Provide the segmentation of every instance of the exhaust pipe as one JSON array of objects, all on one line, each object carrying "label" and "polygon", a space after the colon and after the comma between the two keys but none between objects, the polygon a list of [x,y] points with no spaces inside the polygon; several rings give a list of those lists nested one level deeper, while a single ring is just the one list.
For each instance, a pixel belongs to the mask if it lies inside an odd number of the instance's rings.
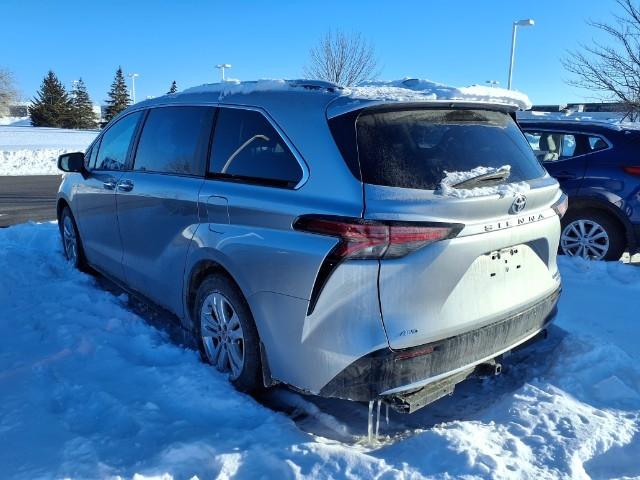
[{"label": "exhaust pipe", "polygon": [[484,378],[497,376],[502,373],[502,365],[494,361],[490,361],[477,365],[474,373],[477,377]]}]

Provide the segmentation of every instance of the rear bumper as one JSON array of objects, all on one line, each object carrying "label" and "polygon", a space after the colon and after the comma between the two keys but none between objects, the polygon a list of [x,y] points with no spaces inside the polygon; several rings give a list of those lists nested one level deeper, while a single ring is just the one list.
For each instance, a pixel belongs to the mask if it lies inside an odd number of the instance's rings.
[{"label": "rear bumper", "polygon": [[321,389],[320,395],[359,401],[367,401],[421,388],[428,384],[468,371],[478,364],[484,362],[510,350],[533,337],[553,321],[557,310],[557,303],[561,289],[559,288],[548,296],[525,308],[501,318],[483,327],[435,342],[401,350],[381,349],[358,359],[341,372]]}]

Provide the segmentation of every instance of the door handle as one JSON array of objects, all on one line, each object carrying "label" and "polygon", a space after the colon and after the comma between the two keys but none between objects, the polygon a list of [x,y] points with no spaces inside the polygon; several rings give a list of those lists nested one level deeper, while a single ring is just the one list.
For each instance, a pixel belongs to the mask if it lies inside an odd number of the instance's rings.
[{"label": "door handle", "polygon": [[104,189],[110,190],[114,190],[116,187],[116,180],[113,178],[109,178],[103,182],[103,185]]},{"label": "door handle", "polygon": [[131,180],[125,179],[126,180],[122,180],[117,183],[117,189],[120,191],[128,192],[132,190],[134,188],[134,184]]}]

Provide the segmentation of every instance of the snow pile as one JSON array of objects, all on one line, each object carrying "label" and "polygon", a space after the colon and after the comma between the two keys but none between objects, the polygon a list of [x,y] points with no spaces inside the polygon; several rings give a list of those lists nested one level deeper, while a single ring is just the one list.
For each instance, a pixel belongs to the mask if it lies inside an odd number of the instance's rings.
[{"label": "snow pile", "polygon": [[0,126],[27,126],[31,125],[30,117],[0,117]]},{"label": "snow pile", "polygon": [[423,79],[402,79],[404,80],[369,82],[346,90],[346,94],[355,99],[410,102],[415,101],[451,100],[508,104],[524,110],[531,108],[532,104],[528,97],[520,92],[498,88],[475,85],[467,87],[453,87]]},{"label": "snow pile", "polygon": [[506,183],[485,187],[476,187],[469,189],[453,187],[462,182],[478,176],[492,173],[500,171],[511,171],[511,165],[505,165],[499,168],[479,166],[469,171],[459,171],[451,172],[445,171],[445,175],[435,193],[458,198],[466,198],[491,195],[497,194],[501,197],[516,195],[520,193],[526,193],[530,188],[529,184],[525,182],[511,183]]},{"label": "snow pile", "polygon": [[5,126],[0,128],[0,175],[48,175],[61,173],[57,168],[57,156],[63,153],[79,151],[84,151],[93,140],[99,132],[93,131],[73,130],[50,128]]},{"label": "snow pile", "polygon": [[[3,478],[132,478],[209,478],[421,478],[425,477],[540,478],[632,477],[640,475],[640,353],[638,312],[640,308],[640,270],[628,265],[561,259],[564,286],[557,325],[546,342],[510,356],[505,374],[494,380],[466,382],[452,395],[410,416],[392,414],[391,424],[381,428],[388,437],[375,449],[345,439],[366,434],[366,406],[352,402],[318,401],[286,391],[278,396],[290,405],[291,419],[234,390],[221,374],[201,363],[196,352],[171,344],[167,334],[151,326],[131,311],[125,295],[116,296],[104,290],[97,279],[75,271],[63,261],[55,223],[0,228],[0,392],[0,462]],[[341,441],[331,437],[330,431],[338,431]]]},{"label": "snow pile", "polygon": [[28,175],[57,175],[61,174],[57,167],[57,157],[72,150],[66,149],[58,149],[50,148],[48,149],[25,149],[6,151],[0,151],[0,175],[11,175],[15,176]]}]

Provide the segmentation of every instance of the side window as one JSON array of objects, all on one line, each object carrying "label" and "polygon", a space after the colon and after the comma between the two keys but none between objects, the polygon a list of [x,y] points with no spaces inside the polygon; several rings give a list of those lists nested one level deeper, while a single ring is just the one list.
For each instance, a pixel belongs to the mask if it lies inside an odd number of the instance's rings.
[{"label": "side window", "polygon": [[564,134],[562,137],[562,142],[561,157],[566,158],[571,157],[575,155],[577,145],[576,144],[576,136],[568,134]]},{"label": "side window", "polygon": [[134,170],[142,171],[196,175],[203,176],[205,171],[206,156],[211,132],[214,107],[184,106],[168,107],[152,108],[145,121],[138,145],[134,163]]},{"label": "side window", "polygon": [[539,138],[538,141],[537,150],[534,152],[540,161],[545,162],[557,161],[560,157],[560,151],[562,140],[562,135],[560,134],[549,132],[542,132],[537,134]]},{"label": "side window", "polygon": [[88,169],[95,169],[96,161],[100,144],[100,141],[96,141],[90,150],[86,153],[85,158],[85,164]]},{"label": "side window", "polygon": [[574,156],[577,146],[576,136],[572,134],[568,134],[557,132],[552,132],[546,131],[536,132],[528,131],[525,135],[535,154],[539,161],[544,162],[553,162]]},{"label": "side window", "polygon": [[525,132],[525,136],[530,145],[534,151],[534,152],[538,153],[539,151],[539,143],[541,135],[540,133]]},{"label": "side window", "polygon": [[123,170],[125,167],[127,154],[135,132],[138,122],[142,116],[142,112],[135,112],[124,117],[106,131],[102,138],[97,156],[96,165],[95,169],[102,170]]},{"label": "side window", "polygon": [[589,145],[591,149],[591,151],[595,151],[607,149],[609,145],[608,144],[604,139],[598,136],[590,136],[589,138],[588,136]]},{"label": "side window", "polygon": [[210,173],[217,177],[234,179],[275,186],[294,187],[303,176],[302,168],[280,135],[263,115],[256,111],[228,108],[220,108],[216,124],[210,164]]}]

